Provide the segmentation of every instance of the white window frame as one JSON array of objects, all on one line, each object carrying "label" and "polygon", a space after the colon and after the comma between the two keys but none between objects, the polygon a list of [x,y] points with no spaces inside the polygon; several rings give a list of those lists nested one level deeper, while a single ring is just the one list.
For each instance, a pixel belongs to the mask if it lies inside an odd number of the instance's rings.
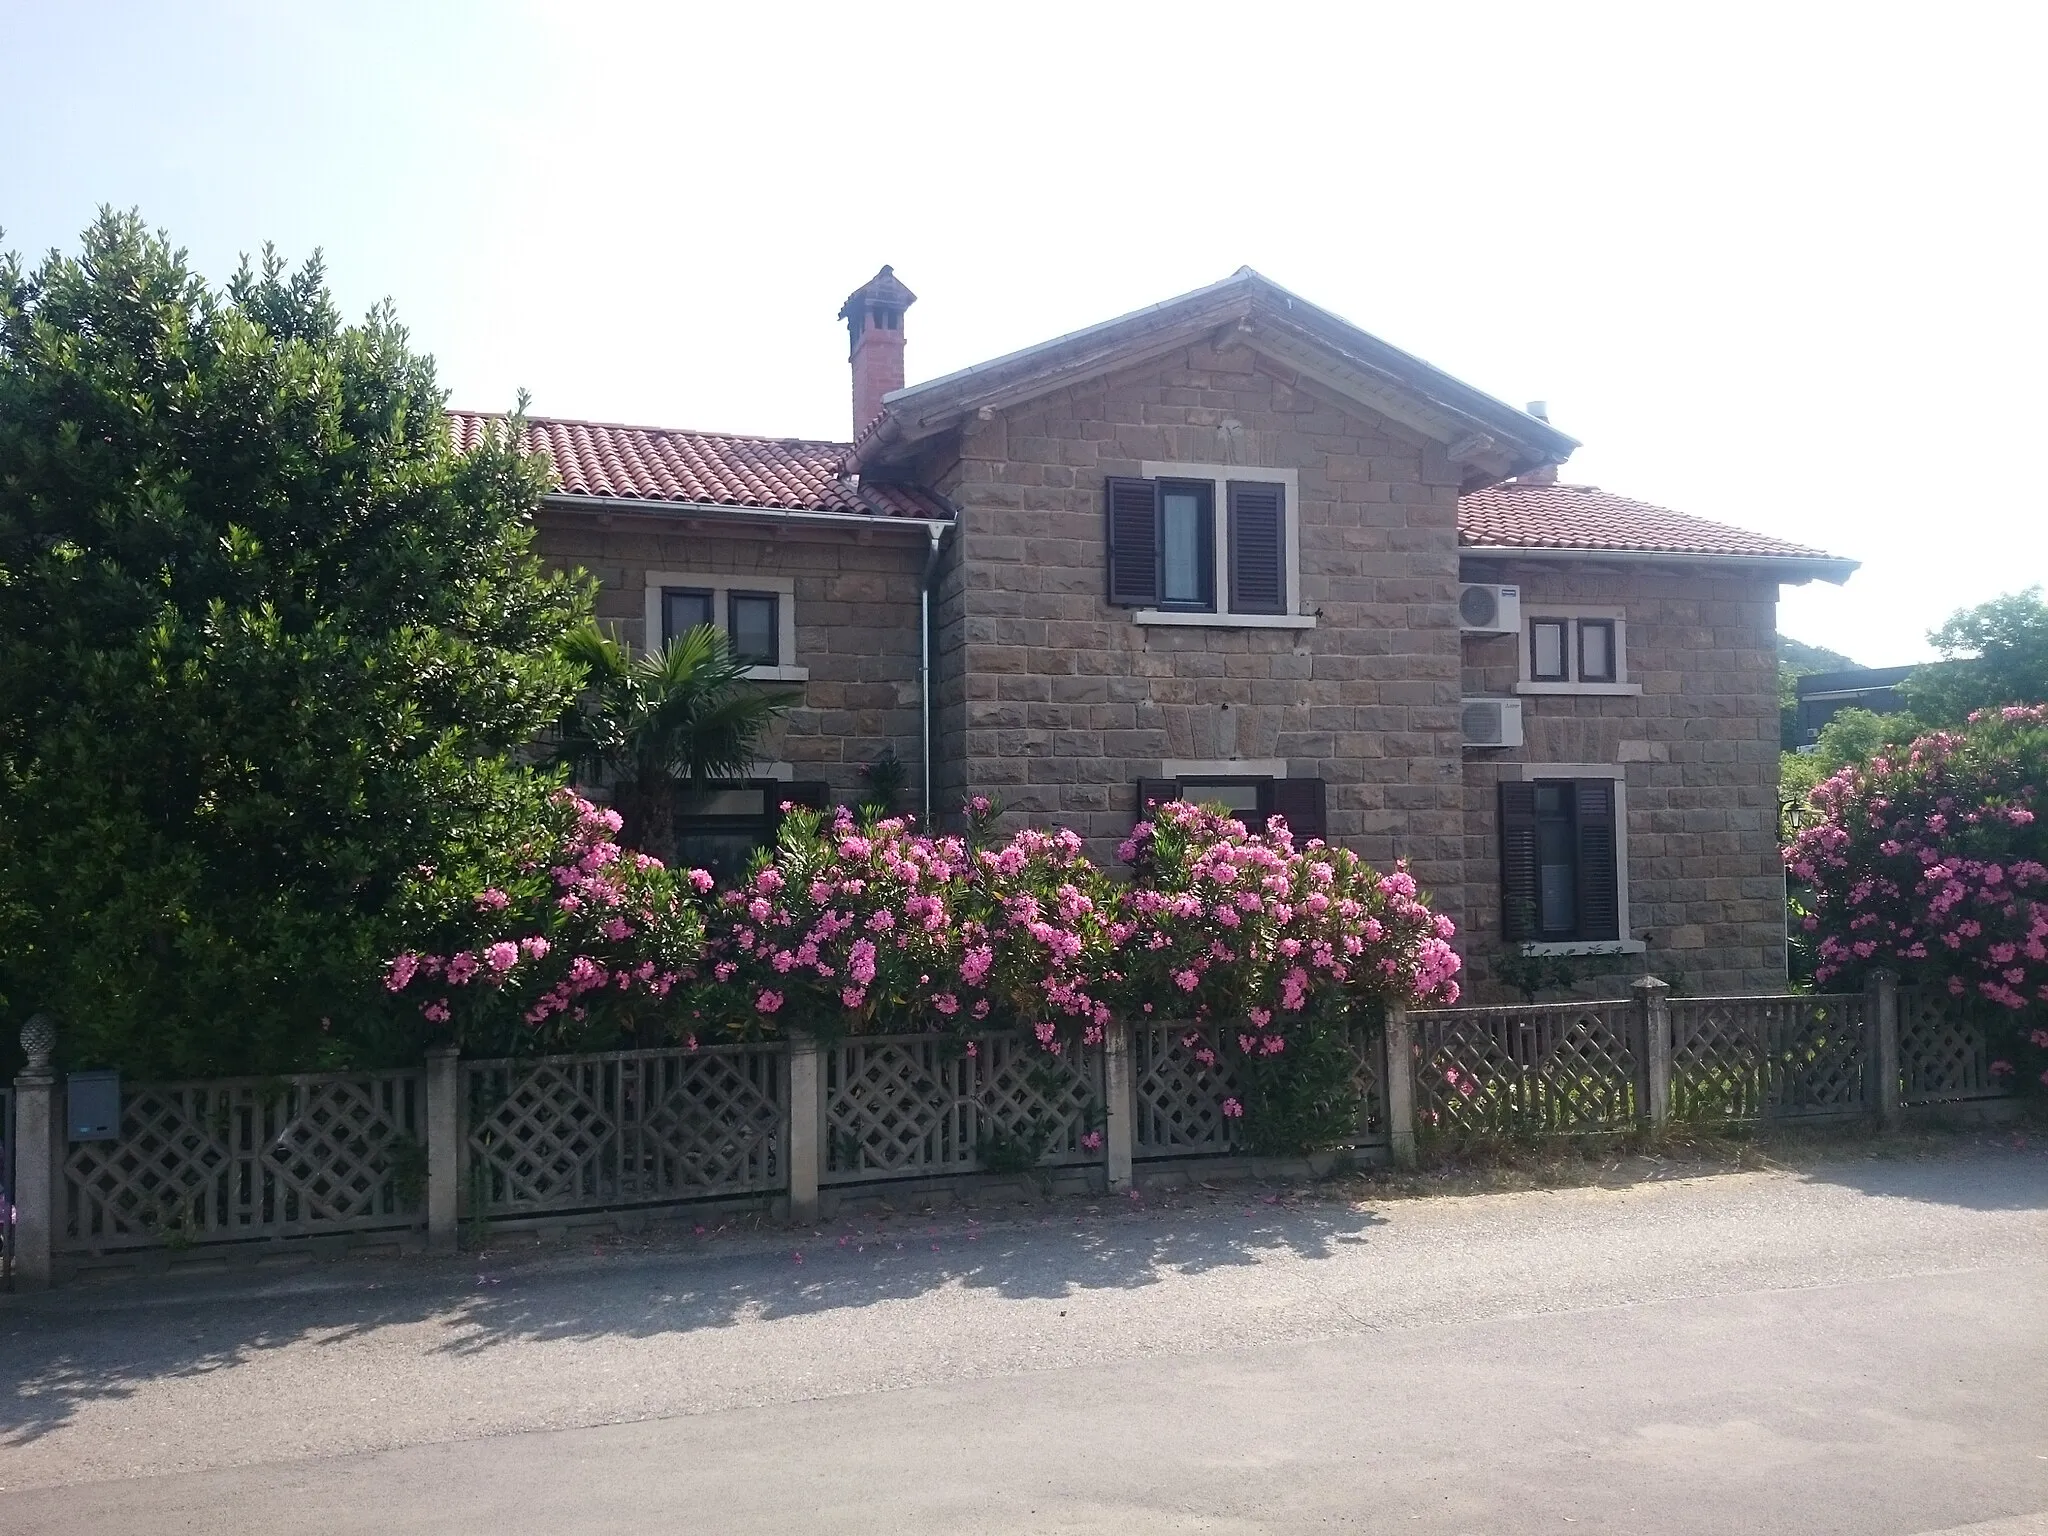
[{"label": "white window frame", "polygon": [[[1612,940],[1524,941],[1515,946],[1523,953],[1535,956],[1641,954],[1648,948],[1643,940],[1631,937],[1626,769],[1614,764],[1521,763],[1509,765],[1508,779],[1529,783],[1557,780],[1606,779],[1613,781],[1617,872],[1617,927],[1622,937]],[[1536,617],[1557,616],[1548,607]],[[1604,618],[1606,613],[1590,613],[1589,617]]]},{"label": "white window frame", "polygon": [[[1524,586],[1521,602],[1521,624],[1518,632],[1519,676],[1514,692],[1521,695],[1640,696],[1642,685],[1627,680],[1626,610],[1617,606],[1580,605],[1532,600]],[[1577,623],[1580,619],[1612,622],[1615,681],[1581,682],[1575,677],[1580,663]],[[1531,625],[1544,620],[1567,621],[1567,663],[1574,676],[1564,681],[1534,681]]]},{"label": "white window frame", "polygon": [[652,651],[660,645],[663,631],[663,591],[674,587],[712,591],[714,615],[718,615],[721,629],[725,627],[730,592],[772,593],[778,597],[778,652],[783,664],[750,667],[745,675],[752,681],[808,682],[809,668],[796,664],[795,583],[793,578],[755,574],[666,571],[648,571],[645,577],[646,585],[644,607],[646,649]]},{"label": "white window frame", "polygon": [[[1212,612],[1141,608],[1132,613],[1133,622],[1143,625],[1168,625],[1221,628],[1313,629],[1317,623],[1315,615],[1300,613],[1300,530],[1298,472],[1294,469],[1157,461],[1142,461],[1139,474],[1147,480],[1203,481],[1212,484],[1213,568],[1216,607]],[[1286,612],[1278,614],[1240,614],[1228,610],[1229,591],[1228,482],[1282,484],[1285,494],[1285,541]]]}]

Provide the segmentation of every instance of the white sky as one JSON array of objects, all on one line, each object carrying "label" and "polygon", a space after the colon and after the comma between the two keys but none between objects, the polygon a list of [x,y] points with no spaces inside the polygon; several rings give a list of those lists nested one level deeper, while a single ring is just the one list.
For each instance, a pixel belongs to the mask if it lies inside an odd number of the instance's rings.
[{"label": "white sky", "polygon": [[216,279],[267,238],[295,257],[322,245],[345,309],[391,295],[460,405],[502,407],[525,385],[538,412],[701,428],[841,438],[849,413],[840,299],[885,260],[922,296],[907,322],[913,382],[1210,282],[1245,264],[1508,401],[1549,400],[1554,422],[1586,443],[1565,475],[1864,560],[1848,587],[1787,589],[1780,627],[1874,665],[1915,659],[1948,611],[2048,578],[2041,453],[2048,274],[2044,256],[2043,6],[1051,4],[839,6],[368,3],[315,8],[193,0],[177,5],[0,0],[0,224],[12,249],[70,248],[97,204],[138,205]]}]

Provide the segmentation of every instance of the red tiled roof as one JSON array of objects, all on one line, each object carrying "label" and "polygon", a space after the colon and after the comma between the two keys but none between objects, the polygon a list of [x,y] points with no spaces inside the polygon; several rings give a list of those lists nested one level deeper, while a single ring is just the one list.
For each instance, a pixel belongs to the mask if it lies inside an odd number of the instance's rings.
[{"label": "red tiled roof", "polygon": [[[550,456],[562,494],[620,500],[943,519],[953,516],[945,502],[915,487],[853,481],[841,468],[850,444],[824,441],[768,438],[529,417],[525,445]],[[1466,546],[1606,550],[1750,558],[1829,559],[1823,552],[1581,485],[1508,482],[1461,497],[1458,515],[1460,543]],[[486,413],[450,412],[455,447],[464,452],[475,446],[488,423],[503,419]]]},{"label": "red tiled roof", "polygon": [[[944,503],[916,488],[853,481],[840,470],[849,444],[807,440],[767,438],[528,417],[524,445],[552,459],[562,495],[622,500],[941,519],[952,516]],[[475,447],[487,425],[503,419],[493,414],[455,411],[449,413],[453,440],[459,452]]]},{"label": "red tiled roof", "polygon": [[1507,482],[1460,497],[1458,514],[1459,536],[1462,545],[1525,548],[1589,549],[1747,558],[1830,559],[1822,551],[1685,514],[1584,485]]}]

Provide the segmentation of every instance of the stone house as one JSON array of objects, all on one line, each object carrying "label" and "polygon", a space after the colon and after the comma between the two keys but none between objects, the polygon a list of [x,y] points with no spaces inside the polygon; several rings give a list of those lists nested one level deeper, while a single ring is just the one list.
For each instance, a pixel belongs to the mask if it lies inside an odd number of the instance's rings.
[{"label": "stone house", "polygon": [[[888,751],[910,767],[910,801],[944,815],[971,791],[997,795],[1012,818],[1074,825],[1105,864],[1147,799],[1198,795],[1350,846],[1380,865],[1402,857],[1455,920],[1481,996],[1505,949],[1654,959],[1592,961],[1612,970],[1647,962],[1694,993],[1776,989],[1784,983],[1783,885],[1776,850],[1776,599],[1780,583],[1847,579],[1854,562],[1557,479],[1575,439],[1377,339],[1253,272],[947,376],[904,388],[904,316],[916,298],[886,266],[841,307],[851,343],[853,441],[827,443],[545,419],[527,427],[560,479],[539,520],[543,555],[597,576],[600,617],[645,646],[702,621],[722,625],[762,678],[799,692],[754,780],[732,786],[687,824],[708,851],[767,836],[779,801],[851,798],[863,764]],[[457,412],[457,442],[472,441],[484,419]]]}]

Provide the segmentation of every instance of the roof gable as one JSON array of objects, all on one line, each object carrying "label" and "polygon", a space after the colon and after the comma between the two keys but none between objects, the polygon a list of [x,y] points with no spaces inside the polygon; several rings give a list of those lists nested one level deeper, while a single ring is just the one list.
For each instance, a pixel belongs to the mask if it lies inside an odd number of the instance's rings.
[{"label": "roof gable", "polygon": [[1243,345],[1356,402],[1443,443],[1471,488],[1566,459],[1578,445],[1575,439],[1320,308],[1247,267],[1220,283],[888,395],[883,415],[863,434],[852,455],[855,465],[882,465],[976,413],[1012,407],[1053,391],[1132,367],[1207,337]]}]

